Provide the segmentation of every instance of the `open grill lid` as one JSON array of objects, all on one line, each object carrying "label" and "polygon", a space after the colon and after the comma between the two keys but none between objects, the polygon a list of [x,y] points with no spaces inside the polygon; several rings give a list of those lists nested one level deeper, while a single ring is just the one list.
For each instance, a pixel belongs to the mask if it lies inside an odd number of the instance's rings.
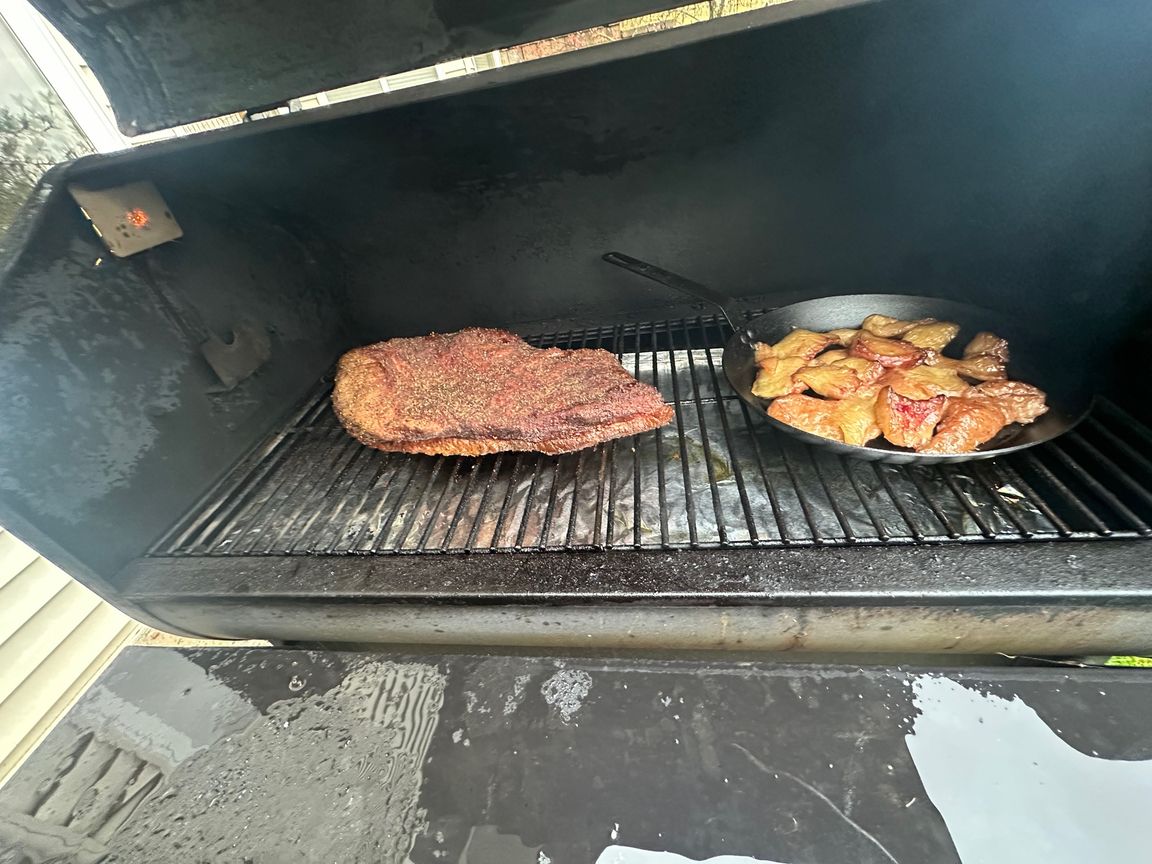
[{"label": "open grill lid", "polygon": [[78,50],[103,85],[124,134],[132,135],[238,111],[282,104],[289,99],[439,62],[596,26],[677,5],[676,0],[321,0],[32,0],[34,4]]}]

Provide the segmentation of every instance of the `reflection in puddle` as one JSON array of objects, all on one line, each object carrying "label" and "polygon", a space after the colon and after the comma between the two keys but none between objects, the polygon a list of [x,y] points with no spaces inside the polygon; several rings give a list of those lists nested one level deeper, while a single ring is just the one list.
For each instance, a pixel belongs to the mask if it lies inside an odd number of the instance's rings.
[{"label": "reflection in puddle", "polygon": [[912,681],[914,703],[920,712],[906,741],[925,788],[946,823],[963,864],[1042,861],[1046,864],[1083,864],[1094,860],[1114,864],[1146,864],[1150,860],[1146,834],[1131,828],[1145,821],[1152,798],[1152,761],[1116,761],[1086,755],[1066,744],[1024,701],[981,694],[945,677],[921,676]]},{"label": "reflection in puddle", "polygon": [[706,859],[701,862],[672,853],[646,850],[614,845],[605,849],[597,859],[596,864],[779,864],[774,862],[742,856],[725,855]]}]

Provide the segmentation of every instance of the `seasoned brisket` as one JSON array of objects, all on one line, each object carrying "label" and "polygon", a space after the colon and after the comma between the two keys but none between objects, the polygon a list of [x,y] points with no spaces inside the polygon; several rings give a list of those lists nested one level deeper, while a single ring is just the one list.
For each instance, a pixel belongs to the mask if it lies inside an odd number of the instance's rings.
[{"label": "seasoned brisket", "polygon": [[654,388],[631,377],[611,353],[598,349],[533,348],[516,335],[502,330],[471,328],[454,333],[395,339],[348,351],[339,362],[333,395],[334,410],[349,433],[365,444],[378,449],[438,455],[479,455],[503,451],[536,451],[553,454],[579,450],[607,440],[651,430],[672,420],[673,412]]}]

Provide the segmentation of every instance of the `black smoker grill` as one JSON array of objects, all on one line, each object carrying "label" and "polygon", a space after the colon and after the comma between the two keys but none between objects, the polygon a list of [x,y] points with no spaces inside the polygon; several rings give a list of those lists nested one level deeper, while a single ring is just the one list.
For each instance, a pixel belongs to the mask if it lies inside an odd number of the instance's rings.
[{"label": "black smoker grill", "polygon": [[[1152,445],[1145,374],[1152,300],[1152,18],[1144,2],[795,1],[783,6],[405,92],[62,166],[51,173],[10,239],[0,292],[0,521],[133,616],[190,635],[316,640],[1074,653],[1152,646]],[[1061,352],[1098,371],[1100,397],[1089,419],[1058,440],[1004,459],[938,467],[859,463],[809,449],[755,419],[725,384],[719,364],[729,325],[599,261],[610,247],[655,260],[740,295],[747,313],[808,297],[877,291],[951,297],[1027,318]],[[362,447],[341,431],[329,403],[333,361],[354,344],[469,325],[509,326],[542,346],[604,346],[676,407],[674,425],[571,455],[505,454],[477,459],[384,454]],[[436,4],[448,39],[432,52],[403,27],[359,10],[361,35],[320,33],[312,44],[286,26],[240,51],[221,34],[251,23],[252,7],[198,17],[199,0],[180,0],[186,39],[159,58],[147,53],[172,21],[152,2],[90,15],[46,8],[104,78],[121,117],[140,130],[281,97],[596,22],[595,12],[579,2],[543,18],[522,11],[489,30]],[[154,183],[185,236],[125,259],[109,255],[65,187],[108,193],[143,180]],[[180,48],[230,60],[190,69]],[[313,74],[273,65],[296,49]],[[115,55],[105,35],[134,33]],[[633,3],[614,18],[661,4]]]}]

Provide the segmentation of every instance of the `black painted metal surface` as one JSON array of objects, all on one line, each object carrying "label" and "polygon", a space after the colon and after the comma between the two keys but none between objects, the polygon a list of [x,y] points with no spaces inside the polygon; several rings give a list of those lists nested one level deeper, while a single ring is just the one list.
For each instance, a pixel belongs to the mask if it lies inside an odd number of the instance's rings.
[{"label": "black painted metal surface", "polygon": [[[600,595],[605,574],[659,584],[656,564],[696,575],[705,588],[730,585],[732,574],[787,579],[786,594],[803,594],[805,574],[833,578],[838,564],[829,554],[851,529],[899,584],[916,579],[907,537],[940,539],[936,573],[961,590],[970,552],[985,588],[1026,560],[1049,567],[1032,586],[1017,581],[989,597],[1061,589],[1105,598],[1095,612],[1144,597],[1134,568],[1140,541],[1094,542],[1099,534],[1118,537],[1146,526],[1146,489],[1130,428],[1100,414],[1037,470],[1036,495],[1015,486],[1041,515],[1023,528],[969,513],[947,482],[921,495],[916,474],[845,490],[839,516],[806,449],[765,457],[779,501],[753,508],[754,539],[771,548],[666,549],[661,516],[619,526],[656,563],[636,564],[635,550],[511,556],[295,555],[150,559],[140,563],[248,451],[284,426],[283,419],[341,351],[354,343],[468,326],[564,321],[560,329],[665,318],[666,294],[604,270],[604,248],[626,248],[717,285],[760,309],[830,294],[874,291],[951,298],[1034,320],[1060,344],[1089,345],[1102,364],[1127,340],[1137,360],[1106,376],[1122,408],[1139,413],[1152,210],[1149,21],[1142,1],[797,3],[405,93],[91,159],[55,171],[7,240],[0,267],[0,523],[133,614],[165,606],[167,627],[192,617],[199,633],[277,616],[332,628],[353,617],[364,634],[381,610],[374,598],[456,582],[467,561],[489,584],[552,584],[559,565],[580,594]],[[111,264],[62,184],[94,187],[150,179],[172,206],[186,237],[141,259]],[[267,327],[273,347],[268,363],[230,394],[221,395],[195,341],[181,326],[189,308],[222,340],[247,317]],[[699,546],[720,509],[728,545],[754,544],[737,478],[721,478],[720,464],[690,452],[689,474],[720,481],[693,489]],[[1093,539],[1081,562],[1033,541],[1001,544],[977,555],[952,536],[1038,537],[1057,524]],[[681,400],[682,421],[704,412],[710,449],[723,457],[730,450],[703,353],[701,402]],[[268,581],[285,571],[309,575],[316,592],[306,600],[280,598]],[[463,511],[448,547],[492,548]],[[560,492],[544,548],[569,544]],[[685,464],[664,463],[667,492],[675,489]],[[337,485],[368,484],[357,460]],[[331,591],[346,615],[312,604]],[[634,485],[616,490],[618,510],[636,499]],[[740,465],[745,495],[762,469]],[[641,486],[641,504],[660,501],[657,486]],[[728,416],[739,450],[745,420]]]},{"label": "black painted metal surface", "polygon": [[191,0],[74,5],[54,0],[38,0],[35,4],[72,43],[101,80],[124,134],[132,135],[238,111],[284,104],[292,98],[454,59],[601,25],[676,5],[675,0],[500,0],[480,3],[451,0],[396,0],[384,3],[355,0],[326,0],[322,7],[310,2],[221,2],[217,0]]},{"label": "black painted metal surface", "polygon": [[1136,815],[1146,806],[1152,755],[1145,719],[1152,711],[1152,676],[1121,670],[1002,668],[921,669],[668,660],[362,654],[261,649],[130,649],[123,653],[0,792],[0,854],[20,862],[299,862],[452,864],[673,864],[726,854],[726,864],[852,861],[856,864],[1004,860],[1137,862],[1146,832]]}]

